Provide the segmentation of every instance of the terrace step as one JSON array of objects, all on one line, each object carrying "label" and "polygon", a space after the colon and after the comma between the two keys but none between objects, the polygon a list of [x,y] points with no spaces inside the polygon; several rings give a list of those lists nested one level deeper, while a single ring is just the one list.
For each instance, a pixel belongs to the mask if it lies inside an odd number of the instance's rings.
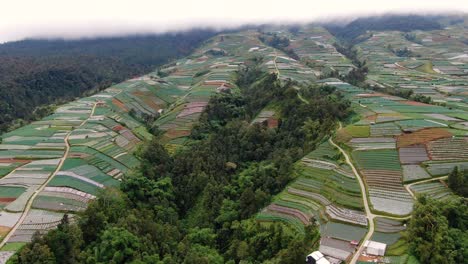
[{"label": "terrace step", "polygon": [[366,215],[365,215],[361,212],[344,208],[339,207],[334,205],[328,205],[330,206],[326,206],[326,213],[333,219],[335,219],[356,224],[367,226],[367,220]]},{"label": "terrace step", "polygon": [[292,208],[281,206],[274,204],[270,204],[266,209],[269,211],[278,212],[292,216],[299,219],[302,223],[306,225],[310,223],[310,219],[314,216],[310,215],[308,215],[304,213],[299,210]]},{"label": "terrace step", "polygon": [[338,166],[332,163],[324,161],[311,159],[307,158],[304,158],[300,161],[304,164],[308,166],[323,169],[330,170],[337,169],[338,167]]},{"label": "terrace step", "polygon": [[320,194],[310,192],[293,188],[288,188],[288,193],[293,194],[304,197],[311,198],[311,199],[319,202],[323,205],[330,205],[331,203],[327,198]]}]

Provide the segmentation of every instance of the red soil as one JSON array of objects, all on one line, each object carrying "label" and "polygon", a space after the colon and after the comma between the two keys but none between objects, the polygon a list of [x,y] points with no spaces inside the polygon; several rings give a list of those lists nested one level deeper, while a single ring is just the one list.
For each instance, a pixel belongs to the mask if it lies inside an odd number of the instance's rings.
[{"label": "red soil", "polygon": [[0,226],[0,237],[2,237],[6,235],[10,230],[12,228],[5,226]]},{"label": "red soil", "polygon": [[218,87],[224,85],[225,87],[232,88],[232,85],[226,82],[220,81],[205,81],[203,84],[203,85],[208,86],[214,86]]},{"label": "red soil", "polygon": [[359,255],[358,261],[367,262],[371,262],[369,263],[373,262],[375,263],[377,262],[382,258],[378,256],[374,256],[366,255],[368,256],[361,255],[360,257]]},{"label": "red soil", "polygon": [[407,105],[418,106],[431,106],[429,105],[424,103],[412,101],[402,101],[400,102]]},{"label": "red soil", "polygon": [[11,158],[0,158],[0,163],[28,163],[32,160],[26,160]]},{"label": "red soil", "polygon": [[430,128],[428,129],[424,129],[414,132],[415,133],[403,134],[401,135],[396,137],[397,139],[397,146],[398,148],[412,145],[417,144],[424,144],[430,141],[443,138],[450,137],[453,135],[448,131],[444,129],[440,128]]},{"label": "red soil", "polygon": [[126,112],[127,112],[130,110],[124,105],[125,104],[116,98],[113,98],[112,101],[112,103],[118,107],[119,108]]},{"label": "red soil", "polygon": [[376,121],[377,115],[369,115],[371,116],[367,116],[366,115],[365,120],[369,121],[374,122]]},{"label": "red soil", "polygon": [[132,94],[138,97],[147,105],[151,108],[157,111],[158,110],[162,108],[161,106],[156,103],[155,103],[154,99],[158,99],[150,92],[134,91]]},{"label": "red soil", "polygon": [[138,142],[140,141],[130,130],[126,129],[121,131],[120,130],[120,134],[128,140],[134,142]]},{"label": "red soil", "polygon": [[275,117],[271,117],[267,119],[267,124],[268,128],[277,128],[278,126],[278,119],[274,118]]},{"label": "red soil", "polygon": [[15,199],[16,201],[16,198],[8,197],[0,197],[0,203],[9,203],[14,201]]},{"label": "red soil", "polygon": [[120,131],[126,128],[121,125],[117,125],[112,128],[113,131]]},{"label": "red soil", "polygon": [[166,132],[165,136],[170,139],[174,139],[176,138],[188,136],[190,135],[190,131],[188,130],[181,130],[171,129]]}]

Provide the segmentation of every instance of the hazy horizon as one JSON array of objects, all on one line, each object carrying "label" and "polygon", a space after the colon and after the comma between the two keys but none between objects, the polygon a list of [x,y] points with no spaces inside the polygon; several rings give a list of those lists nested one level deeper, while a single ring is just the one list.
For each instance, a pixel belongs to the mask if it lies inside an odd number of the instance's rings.
[{"label": "hazy horizon", "polygon": [[468,13],[468,1],[457,0],[437,1],[428,2],[419,0],[413,1],[394,0],[390,2],[386,1],[370,1],[366,0],[344,1],[335,0],[319,1],[292,0],[286,1],[249,1],[245,0],[231,1],[216,1],[212,0],[184,1],[179,0],[165,1],[134,0],[130,1],[93,1],[89,0],[75,1],[44,0],[39,1],[18,0],[14,2],[4,3],[0,15],[0,43],[19,40],[27,38],[58,38],[71,39],[159,33],[188,30],[194,28],[207,28],[220,29],[237,27],[247,24],[284,23],[303,23],[339,20],[350,20],[358,17],[389,14],[418,14]]}]

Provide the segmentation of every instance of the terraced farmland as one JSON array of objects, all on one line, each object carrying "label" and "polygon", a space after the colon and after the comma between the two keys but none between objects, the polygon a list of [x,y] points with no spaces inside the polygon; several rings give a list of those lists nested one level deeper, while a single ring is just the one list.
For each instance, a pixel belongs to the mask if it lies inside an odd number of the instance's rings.
[{"label": "terraced farmland", "polygon": [[[347,126],[343,130],[349,137],[344,141],[352,150],[352,156],[367,186],[373,210],[399,215],[405,215],[411,213],[413,201],[411,196],[403,186],[404,182],[412,182],[429,178],[433,175],[441,175],[449,173],[454,166],[462,164],[468,158],[464,156],[466,145],[466,136],[452,136],[465,133],[448,127],[463,121],[450,116],[459,116],[460,110],[441,109],[435,106],[408,101],[397,97],[389,97],[383,94],[361,90],[359,94],[359,88],[352,89],[348,86],[333,79],[328,79],[323,82],[341,89],[361,109],[356,112],[362,113],[362,119],[355,124]],[[370,137],[363,137],[359,135],[350,136],[349,129],[353,129],[373,116],[373,121],[368,121],[370,129]],[[342,132],[339,130],[337,137],[343,142]]]},{"label": "terraced farmland", "polygon": [[[332,72],[345,74],[356,67],[332,45],[336,39],[321,26],[307,25],[300,28],[296,33],[274,26],[264,28],[264,32],[276,34],[290,39],[289,48],[296,53],[294,58],[261,42],[257,31],[246,31],[219,35],[209,40],[189,57],[176,61],[152,73],[114,85],[94,95],[60,106],[52,115],[3,135],[0,148],[0,229],[8,234],[6,248],[15,248],[19,243],[28,242],[36,231],[43,232],[55,227],[66,212],[72,218],[104,189],[118,186],[121,179],[140,164],[134,154],[139,145],[152,138],[145,125],[162,133],[161,141],[172,154],[187,142],[194,126],[213,94],[238,92],[233,77],[234,71],[247,60],[254,57],[262,58],[260,68],[276,73],[281,81],[293,80],[298,83],[317,82],[334,86],[351,101],[356,113],[353,122],[337,132],[338,141],[349,153],[358,170],[354,172],[346,162],[343,154],[326,140],[295,164],[295,179],[264,208],[256,216],[257,222],[264,223],[279,221],[303,233],[304,227],[313,223],[319,224],[322,237],[320,250],[328,255],[344,260],[354,253],[356,248],[351,241],[362,241],[374,219],[376,228],[370,239],[387,243],[392,248],[397,248],[403,244],[400,232],[406,229],[402,222],[388,219],[385,215],[405,216],[411,213],[414,200],[412,194],[423,194],[442,200],[454,197],[444,182],[430,177],[447,175],[456,166],[468,168],[466,85],[461,64],[463,49],[448,52],[438,40],[430,33],[416,32],[422,43],[415,47],[398,32],[381,32],[358,44],[360,58],[369,60],[369,85],[409,89],[416,94],[427,95],[442,105],[425,104],[353,86],[336,79],[317,80]],[[274,107],[268,106],[253,119],[251,123],[266,123],[272,130],[281,125]],[[399,47],[409,46],[417,54],[424,54],[422,50],[430,52],[428,57],[409,59],[396,56],[387,46],[388,42]],[[363,194],[368,195],[373,215],[366,210]],[[463,33],[450,29],[457,40]],[[356,175],[363,179],[365,185],[362,190]]]},{"label": "terraced farmland", "polygon": [[353,152],[354,159],[355,159],[359,167],[363,170],[390,170],[397,171],[401,169],[401,166],[398,159],[398,152],[394,150],[388,149],[382,150],[361,150]]},{"label": "terraced farmland", "polygon": [[412,191],[413,191],[418,194],[423,194],[435,199],[443,200],[452,198],[454,195],[446,185],[446,184],[440,181],[434,181],[432,182],[423,183],[412,185],[411,187]]},{"label": "terraced farmland", "polygon": [[378,137],[380,138],[354,138],[349,141],[348,145],[350,145],[353,149],[358,150],[365,150],[386,149],[395,149],[396,147],[396,142],[394,138],[383,138]]},{"label": "terraced farmland", "polygon": [[[314,222],[320,224],[322,235],[321,247],[328,252],[337,252],[342,249],[342,244],[348,244],[352,240],[361,240],[366,229],[356,226],[367,226],[367,217],[362,211],[363,203],[359,186],[350,169],[342,164],[341,155],[327,140],[296,164],[296,169],[300,176],[281,193],[274,198],[273,202],[257,215],[257,221],[263,222],[268,221],[281,221],[289,224],[298,230],[303,230],[304,226]],[[353,251],[349,248],[337,255],[344,259]],[[335,243],[337,239],[344,242]]]}]

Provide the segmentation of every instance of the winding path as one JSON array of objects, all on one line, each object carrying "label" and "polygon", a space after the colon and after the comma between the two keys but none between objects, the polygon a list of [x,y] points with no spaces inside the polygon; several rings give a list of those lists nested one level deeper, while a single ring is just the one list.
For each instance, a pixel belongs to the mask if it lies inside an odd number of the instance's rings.
[{"label": "winding path", "polygon": [[[70,135],[75,129],[71,129],[67,134],[64,140],[66,146],[65,151],[59,163],[53,173],[49,177],[34,193],[28,200],[27,204],[20,218],[9,232],[4,238],[0,245],[1,249],[7,242],[15,232],[22,223],[28,214],[32,206],[33,201],[37,196],[48,184],[60,170],[67,157],[70,150],[70,145],[68,140]],[[77,128],[82,126],[93,116],[96,107],[96,103],[95,103],[90,114],[88,118],[83,121]]]},{"label": "winding path", "polygon": [[[377,216],[371,212],[368,202],[366,188],[363,181],[358,172],[351,161],[349,156],[343,149],[333,142],[331,136],[328,141],[341,152],[345,158],[346,162],[351,168],[355,176],[359,183],[364,204],[366,216],[368,220],[369,226],[368,231],[358,249],[354,254],[352,259],[351,259],[350,263],[355,264],[361,253],[364,248],[364,242],[370,239],[374,232],[375,227],[374,226],[374,218]],[[341,130],[342,126],[340,121],[339,126]]]},{"label": "winding path", "polygon": [[448,178],[448,176],[439,176],[441,177],[437,177],[424,180],[415,182],[409,184],[403,185],[413,198],[414,199],[416,199],[416,197],[413,192],[410,188],[413,185],[423,183],[429,182],[442,179]]},{"label": "winding path", "polygon": [[280,72],[277,66],[277,65],[276,61],[278,57],[276,53],[276,50],[275,52],[275,56],[274,60],[273,60],[277,75],[278,80],[280,77]]},{"label": "winding path", "polygon": [[[372,236],[375,230],[374,220],[376,217],[380,217],[389,219],[400,220],[405,220],[410,218],[411,216],[396,217],[384,215],[375,214],[371,211],[369,206],[366,188],[363,180],[355,167],[351,161],[351,159],[347,153],[339,146],[334,142],[330,136],[329,142],[341,152],[345,158],[346,162],[351,168],[355,176],[359,183],[364,204],[366,216],[369,224],[368,231],[358,249],[354,254],[350,262],[352,264],[356,263],[364,248],[365,241],[369,240]],[[413,192],[409,191],[409,187],[414,184],[424,182],[430,181],[446,177],[447,176],[442,177],[429,179],[428,180],[416,182],[405,186],[414,199],[415,199]],[[339,129],[343,128],[341,122],[339,122]]]}]

